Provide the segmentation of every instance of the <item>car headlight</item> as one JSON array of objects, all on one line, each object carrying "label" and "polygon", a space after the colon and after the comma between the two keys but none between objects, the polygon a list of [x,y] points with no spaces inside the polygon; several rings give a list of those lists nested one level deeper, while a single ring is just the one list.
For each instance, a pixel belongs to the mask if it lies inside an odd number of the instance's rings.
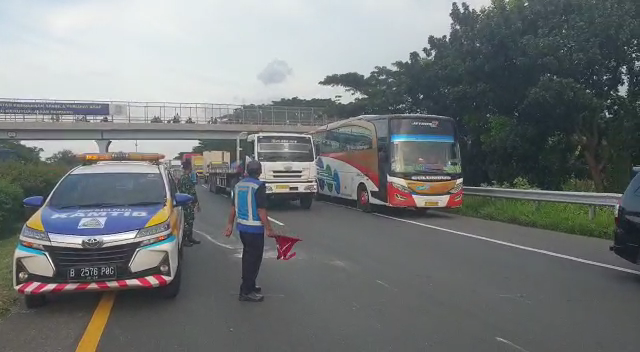
[{"label": "car headlight", "polygon": [[406,186],[402,185],[392,182],[391,181],[391,185],[398,190],[407,193],[412,193],[410,189]]},{"label": "car headlight", "polygon": [[169,232],[170,230],[170,223],[168,219],[167,221],[163,222],[163,223],[142,229],[138,231],[137,238],[146,237],[157,235]]},{"label": "car headlight", "polygon": [[25,239],[30,239],[42,241],[50,242],[50,240],[46,232],[33,229],[24,225],[20,234],[21,237]]},{"label": "car headlight", "polygon": [[463,189],[463,185],[464,184],[460,183],[458,184],[452,188],[452,189],[448,192],[453,194],[457,193]]}]

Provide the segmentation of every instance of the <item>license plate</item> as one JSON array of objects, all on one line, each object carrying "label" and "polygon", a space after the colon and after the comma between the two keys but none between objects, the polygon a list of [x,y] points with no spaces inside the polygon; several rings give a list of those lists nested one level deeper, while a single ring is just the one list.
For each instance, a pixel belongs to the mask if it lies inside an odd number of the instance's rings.
[{"label": "license plate", "polygon": [[439,204],[439,202],[425,202],[425,206],[430,207],[434,206],[438,206]]},{"label": "license plate", "polygon": [[85,267],[73,268],[68,270],[68,279],[71,281],[102,281],[116,278],[116,266],[98,266],[96,267]]},{"label": "license plate", "polygon": [[289,190],[289,186],[287,185],[276,185],[276,189],[281,190]]}]

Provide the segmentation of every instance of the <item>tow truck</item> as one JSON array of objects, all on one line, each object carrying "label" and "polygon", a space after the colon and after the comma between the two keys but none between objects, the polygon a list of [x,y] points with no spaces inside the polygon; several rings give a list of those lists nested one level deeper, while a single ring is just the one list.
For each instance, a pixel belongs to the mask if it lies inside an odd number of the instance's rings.
[{"label": "tow truck", "polygon": [[146,153],[88,153],[75,156],[84,163],[73,169],[61,179],[47,198],[40,196],[25,198],[23,205],[37,209],[22,228],[13,260],[13,287],[24,297],[27,308],[34,308],[45,304],[47,294],[83,291],[99,291],[142,288],[155,288],[163,297],[172,298],[178,295],[181,283],[184,214],[182,208],[194,200],[190,195],[177,193],[175,179],[160,161],[165,155]]}]

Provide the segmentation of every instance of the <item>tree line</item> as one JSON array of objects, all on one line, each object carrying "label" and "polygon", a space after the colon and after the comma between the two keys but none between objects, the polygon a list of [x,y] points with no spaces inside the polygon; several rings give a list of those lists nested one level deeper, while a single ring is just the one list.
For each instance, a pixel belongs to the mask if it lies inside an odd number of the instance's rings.
[{"label": "tree line", "polygon": [[[465,184],[476,185],[496,182],[502,184],[524,179],[530,184],[544,189],[559,190],[578,183],[598,191],[622,191],[628,182],[631,166],[640,160],[640,0],[493,0],[490,6],[475,10],[466,4],[453,3],[450,15],[452,23],[448,35],[426,37],[427,47],[410,53],[407,60],[376,67],[367,75],[351,72],[328,75],[318,84],[343,88],[355,98],[352,102],[344,104],[337,99],[302,99],[297,97],[273,102],[277,106],[323,107],[329,116],[349,117],[361,114],[382,114],[421,113],[450,116],[457,120],[461,134]],[[202,141],[197,149],[201,150],[212,142]]]}]

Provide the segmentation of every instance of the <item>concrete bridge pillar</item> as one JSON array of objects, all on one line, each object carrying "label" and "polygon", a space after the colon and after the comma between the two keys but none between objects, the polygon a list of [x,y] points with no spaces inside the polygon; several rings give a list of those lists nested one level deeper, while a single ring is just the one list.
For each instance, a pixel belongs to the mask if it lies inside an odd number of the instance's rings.
[{"label": "concrete bridge pillar", "polygon": [[112,142],[111,140],[106,140],[103,139],[99,140],[95,140],[99,150],[99,153],[106,153],[109,151],[109,147]]}]

